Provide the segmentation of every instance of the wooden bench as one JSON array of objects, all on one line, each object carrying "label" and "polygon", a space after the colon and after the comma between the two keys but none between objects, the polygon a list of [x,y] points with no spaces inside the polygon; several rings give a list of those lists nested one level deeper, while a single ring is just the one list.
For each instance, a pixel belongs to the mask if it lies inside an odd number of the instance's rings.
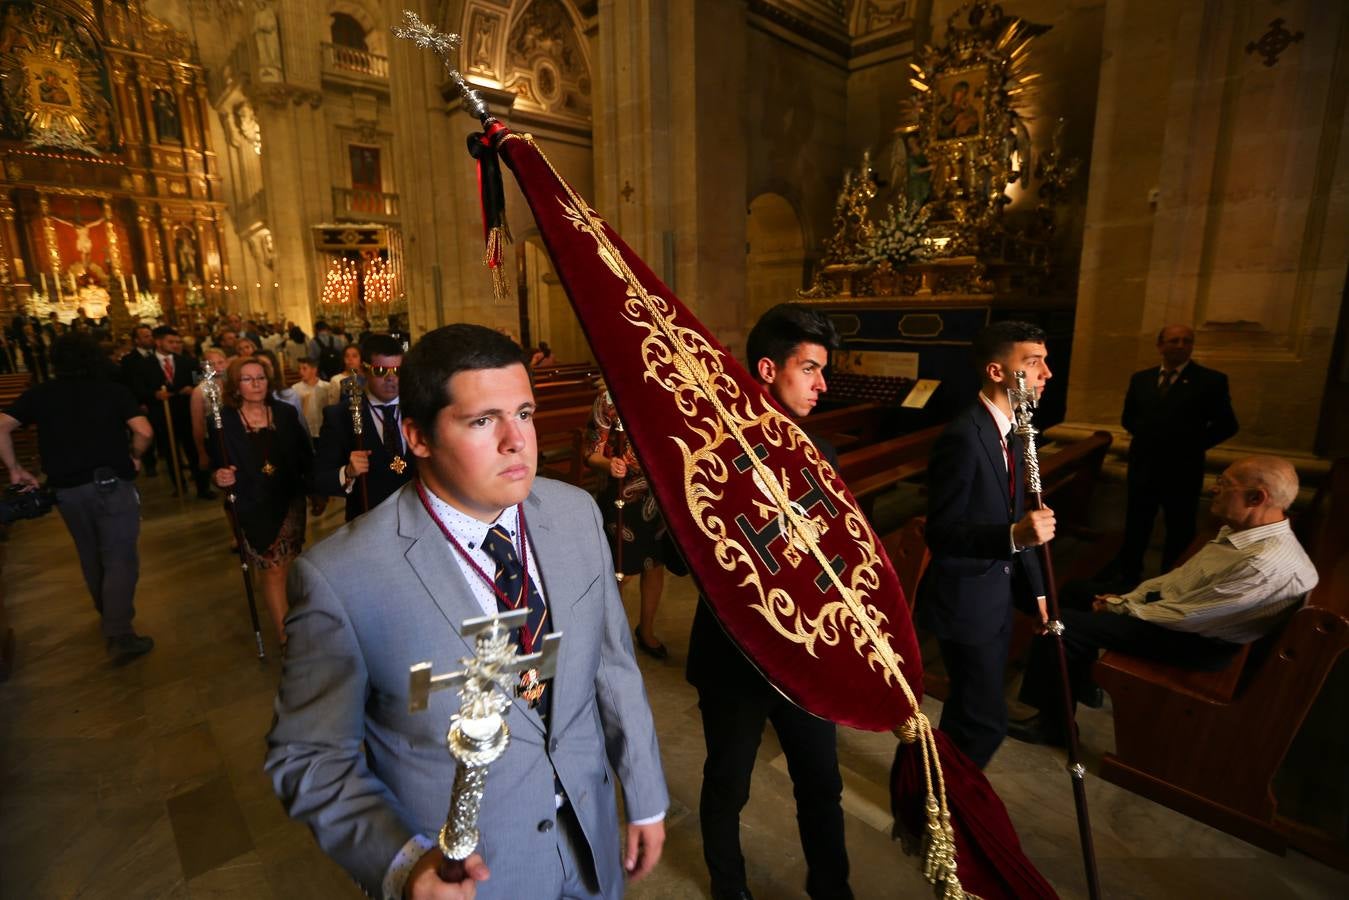
[{"label": "wooden bench", "polygon": [[1283,627],[1247,648],[1223,671],[1202,674],[1109,651],[1094,667],[1096,682],[1112,696],[1117,750],[1102,759],[1101,775],[1108,780],[1266,849],[1282,853],[1290,844],[1341,866],[1349,858],[1342,844],[1280,817],[1271,782],[1339,656],[1349,647],[1349,459],[1337,460],[1310,510],[1297,517],[1294,525],[1318,570],[1319,584]]},{"label": "wooden bench", "polygon": [[873,518],[874,506],[878,496],[896,486],[899,482],[925,473],[932,447],[945,426],[935,426],[909,434],[855,449],[839,455],[840,476],[869,520]]},{"label": "wooden bench", "polygon": [[[14,635],[12,627],[8,623],[8,619],[5,604],[5,595],[7,591],[7,579],[0,577],[0,682],[7,680],[12,670],[14,655]],[[0,525],[0,573],[2,573],[8,544],[7,528]]]},{"label": "wooden bench", "polygon": [[536,432],[539,458],[538,466],[539,474],[571,482],[573,475],[573,457],[577,451],[575,434],[578,429],[584,429],[593,413],[593,405],[586,404],[554,409],[545,409],[537,412],[533,418]]},{"label": "wooden bench", "polygon": [[874,442],[885,416],[885,409],[877,403],[860,403],[822,412],[815,413],[798,423],[813,435],[817,435],[832,444],[838,453]]},{"label": "wooden bench", "polygon": [[[12,432],[12,438],[18,463],[26,469],[34,473],[40,473],[40,463],[38,452],[36,429],[31,427],[25,427]],[[30,376],[25,373],[0,375],[0,412],[11,406],[30,385]]]}]

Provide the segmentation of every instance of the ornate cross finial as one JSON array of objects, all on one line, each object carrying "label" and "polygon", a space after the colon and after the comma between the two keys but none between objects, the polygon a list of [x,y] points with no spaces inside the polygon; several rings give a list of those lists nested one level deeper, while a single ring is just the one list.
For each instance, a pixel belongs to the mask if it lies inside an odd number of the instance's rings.
[{"label": "ornate cross finial", "polygon": [[204,361],[202,365],[203,373],[203,380],[202,384],[203,396],[217,431],[222,428],[221,409],[221,386],[218,379],[219,373],[210,361]]},{"label": "ornate cross finial", "polygon": [[454,64],[451,54],[461,46],[461,35],[443,32],[434,26],[422,21],[416,13],[410,10],[404,10],[404,23],[391,29],[395,37],[411,41],[420,48],[430,50],[441,57],[448,76],[459,88],[466,109],[485,124],[492,116],[481,94],[471,86]]},{"label": "ornate cross finial", "polygon": [[439,835],[439,847],[448,860],[464,860],[478,844],[477,820],[486,783],[487,767],[505,752],[511,734],[504,719],[517,692],[517,672],[528,671],[535,683],[555,676],[561,632],[545,635],[540,652],[516,656],[516,645],[509,639],[513,629],[526,626],[529,610],[522,608],[511,612],[465,620],[460,629],[462,636],[474,638],[475,655],[461,659],[462,671],[433,676],[431,663],[423,662],[410,667],[409,712],[425,711],[432,691],[460,686],[461,708],[452,718],[446,745],[458,763],[447,820]]}]

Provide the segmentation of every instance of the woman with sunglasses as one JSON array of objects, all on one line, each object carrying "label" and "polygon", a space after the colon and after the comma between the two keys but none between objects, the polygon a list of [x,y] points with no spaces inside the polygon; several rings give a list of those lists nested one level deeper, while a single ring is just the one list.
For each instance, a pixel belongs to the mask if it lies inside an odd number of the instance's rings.
[{"label": "woman with sunglasses", "polygon": [[292,405],[274,399],[269,371],[257,358],[236,358],[230,363],[224,385],[221,435],[213,435],[207,445],[212,457],[215,484],[234,495],[234,509],[244,541],[240,549],[259,576],[261,592],[274,623],[281,646],[285,647],[286,580],[290,564],[303,548],[306,514],[305,502],[313,464],[313,451],[307,429]]}]

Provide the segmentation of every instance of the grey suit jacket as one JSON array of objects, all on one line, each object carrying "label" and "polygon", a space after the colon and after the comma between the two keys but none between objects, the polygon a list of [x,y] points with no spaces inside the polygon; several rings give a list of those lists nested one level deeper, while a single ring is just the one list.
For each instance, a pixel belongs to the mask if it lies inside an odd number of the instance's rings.
[{"label": "grey suit jacket", "polygon": [[[290,571],[289,643],[264,765],[290,815],[308,824],[319,843],[369,893],[379,896],[387,867],[414,832],[435,837],[446,816],[456,768],[444,738],[459,698],[450,690],[433,694],[428,712],[408,713],[408,666],[429,659],[438,673],[453,671],[472,648],[455,630],[465,619],[482,615],[443,536],[410,485],[302,555]],[[524,505],[529,541],[538,564],[555,630],[564,633],[553,691],[551,728],[546,735],[538,715],[519,699],[510,710],[511,745],[489,771],[480,822],[482,851],[493,875],[477,889],[482,898],[546,898],[559,896],[554,770],[583,828],[604,896],[620,897],[624,886],[611,766],[621,782],[628,819],[639,820],[664,813],[668,800],[652,717],[635,659],[598,510],[587,493],[561,483],[539,478]]]}]

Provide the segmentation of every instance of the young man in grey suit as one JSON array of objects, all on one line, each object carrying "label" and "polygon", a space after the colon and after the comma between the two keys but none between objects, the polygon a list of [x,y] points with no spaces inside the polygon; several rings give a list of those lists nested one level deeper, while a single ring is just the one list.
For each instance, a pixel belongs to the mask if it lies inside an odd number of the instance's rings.
[{"label": "young man in grey suit", "polygon": [[[372,896],[387,898],[617,898],[660,859],[668,799],[649,705],[635,660],[598,510],[587,493],[535,475],[534,397],[519,345],[494,331],[475,325],[452,325],[430,332],[407,354],[401,375],[404,434],[420,478],[300,557],[292,571],[288,649],[265,766],[290,814],[309,825],[321,846]],[[479,824],[482,838],[459,883],[445,883],[435,872],[442,857],[433,840],[445,819],[456,768],[443,736],[459,701],[449,691],[434,694],[427,713],[408,713],[408,666],[428,659],[440,673],[455,670],[473,648],[456,631],[463,620],[494,612],[503,601],[503,555],[518,572],[523,558],[532,640],[549,631],[563,633],[557,674],[535,704],[516,698],[510,715],[511,745],[489,771]],[[620,779],[629,823],[625,841],[620,839],[611,771]]]}]

